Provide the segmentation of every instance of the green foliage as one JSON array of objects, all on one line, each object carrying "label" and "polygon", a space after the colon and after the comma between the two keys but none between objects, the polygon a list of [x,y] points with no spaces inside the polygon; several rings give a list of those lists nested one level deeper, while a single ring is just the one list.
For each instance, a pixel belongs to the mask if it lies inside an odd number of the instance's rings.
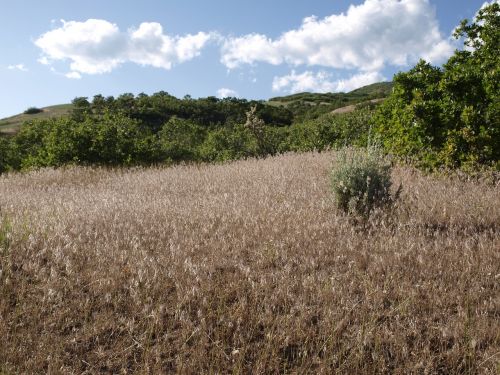
[{"label": "green foliage", "polygon": [[321,151],[330,148],[339,148],[346,145],[361,146],[366,146],[369,131],[373,112],[368,108],[364,108],[353,112],[342,114],[327,114],[316,119],[293,125],[290,129],[289,134],[289,149],[293,151],[307,151],[316,150]]},{"label": "green foliage", "polygon": [[209,132],[206,139],[200,148],[200,155],[202,160],[207,161],[215,161],[220,162],[251,157],[258,155],[258,147],[256,139],[250,130],[243,125],[229,125]]},{"label": "green foliage", "polygon": [[348,213],[364,216],[367,217],[374,208],[385,206],[392,202],[390,193],[391,181],[391,169],[390,164],[384,156],[379,148],[371,146],[366,149],[345,148],[339,152],[339,159],[333,169],[331,175],[331,184],[335,199],[338,208]]},{"label": "green foliage", "polygon": [[14,139],[20,160],[20,168],[25,169],[48,166],[59,166],[67,164],[92,164],[125,165],[157,162],[161,156],[156,139],[148,130],[141,127],[137,121],[120,114],[105,113],[100,119],[83,115],[82,121],[66,118],[34,121],[25,125]]},{"label": "green foliage", "polygon": [[500,157],[500,4],[494,3],[480,10],[477,19],[470,25],[466,19],[456,31],[456,37],[463,37],[465,45],[470,48],[455,53],[442,68],[433,67],[424,61],[420,61],[410,72],[397,74],[394,79],[395,86],[392,95],[380,108],[375,119],[377,132],[387,151],[404,159],[415,162],[422,167],[430,169],[443,166],[450,168],[458,167],[471,169],[480,164],[498,164]]},{"label": "green foliage", "polygon": [[[60,111],[47,110],[42,116],[31,117],[11,139],[2,139],[0,145],[0,171],[78,164],[127,165],[190,161],[224,161],[242,158],[267,156],[290,151],[322,150],[347,145],[365,145],[372,113],[369,107],[346,114],[331,114],[328,108],[319,102],[311,107],[310,120],[299,122],[291,109],[262,102],[233,98],[219,99],[212,97],[194,99],[189,96],[179,99],[163,91],[152,95],[124,93],[116,98],[97,95],[90,101],[85,97],[77,97],[65,108],[66,116]],[[328,98],[343,103],[350,94],[299,94],[310,98],[324,100]],[[371,95],[370,91],[353,94],[357,101]],[[56,113],[58,117],[50,117],[50,113]],[[327,113],[317,117],[326,109]],[[321,109],[313,112],[316,107]]]},{"label": "green foliage", "polygon": [[206,129],[188,120],[172,117],[162,128],[159,135],[161,151],[165,158],[175,161],[195,161],[200,159],[200,151],[199,149],[205,138]]},{"label": "green foliage", "polygon": [[8,171],[13,169],[14,164],[14,152],[12,143],[9,138],[4,137],[0,136],[0,174]]},{"label": "green foliage", "polygon": [[293,123],[302,123],[307,121],[316,119],[339,108],[368,101],[372,99],[382,98],[388,96],[393,86],[392,82],[380,82],[360,88],[348,93],[300,93],[282,97],[277,97],[269,99],[269,104],[285,108],[293,114]]},{"label": "green foliage", "polygon": [[43,109],[42,109],[35,107],[30,107],[23,112],[25,114],[29,114],[29,115],[33,114],[37,114],[43,112]]}]

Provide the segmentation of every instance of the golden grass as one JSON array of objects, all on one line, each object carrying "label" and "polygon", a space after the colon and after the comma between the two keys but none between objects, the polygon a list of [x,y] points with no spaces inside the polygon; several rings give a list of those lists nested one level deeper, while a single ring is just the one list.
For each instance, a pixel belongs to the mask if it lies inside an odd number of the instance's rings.
[{"label": "golden grass", "polygon": [[51,169],[0,177],[0,273],[0,373],[190,373],[461,374],[498,374],[500,367],[500,186],[448,177],[428,177],[410,169],[397,168],[392,175],[396,185],[403,182],[402,198],[392,214],[381,214],[360,226],[336,210],[328,186],[333,153],[311,153],[217,165],[119,170],[88,168]]}]

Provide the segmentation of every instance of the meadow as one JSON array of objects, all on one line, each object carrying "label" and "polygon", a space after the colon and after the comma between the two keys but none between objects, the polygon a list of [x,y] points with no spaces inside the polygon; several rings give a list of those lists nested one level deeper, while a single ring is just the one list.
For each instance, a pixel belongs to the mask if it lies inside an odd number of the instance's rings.
[{"label": "meadow", "polygon": [[406,166],[392,169],[393,189],[402,184],[402,193],[393,208],[373,213],[368,221],[357,221],[336,208],[329,185],[331,168],[336,162],[335,152],[284,155],[222,164],[140,168],[68,167],[0,175],[0,374],[192,373],[401,374],[498,374],[500,370],[500,188],[496,180],[450,175],[427,175]]}]

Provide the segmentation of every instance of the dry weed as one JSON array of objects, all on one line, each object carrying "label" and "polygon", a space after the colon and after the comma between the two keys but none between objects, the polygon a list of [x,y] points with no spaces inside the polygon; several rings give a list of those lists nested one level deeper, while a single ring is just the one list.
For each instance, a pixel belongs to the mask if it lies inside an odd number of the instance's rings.
[{"label": "dry weed", "polygon": [[424,176],[413,170],[396,168],[393,174],[394,186],[403,183],[404,190],[391,215],[381,213],[361,229],[335,208],[329,188],[329,175],[333,154],[309,153],[220,165],[118,170],[84,168],[52,169],[0,177],[0,222],[8,223],[0,236],[0,373],[191,373],[496,374],[500,369],[500,188],[490,185],[456,179]]}]

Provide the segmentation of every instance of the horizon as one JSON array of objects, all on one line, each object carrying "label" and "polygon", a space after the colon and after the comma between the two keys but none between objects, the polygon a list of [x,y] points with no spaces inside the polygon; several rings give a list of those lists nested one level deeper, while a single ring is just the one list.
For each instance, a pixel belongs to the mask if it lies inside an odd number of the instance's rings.
[{"label": "horizon", "polygon": [[482,0],[438,1],[416,0],[310,1],[306,4],[290,4],[283,0],[268,4],[260,0],[247,4],[235,4],[227,0],[221,0],[214,4],[175,0],[166,4],[156,0],[140,2],[112,0],[103,4],[93,0],[83,4],[68,4],[61,0],[50,0],[40,4],[32,0],[21,4],[11,1],[1,15],[2,52],[0,59],[0,78],[6,88],[0,102],[0,119],[21,113],[28,107],[44,107],[71,102],[74,97],[117,96],[123,93],[146,94],[165,91],[179,98],[189,95],[195,98],[213,96],[221,98],[229,96],[259,100],[302,92],[347,92],[376,82],[391,81],[395,72],[409,70],[421,57],[439,67],[461,44],[450,37],[454,29],[463,18],[471,19],[486,2]]}]

